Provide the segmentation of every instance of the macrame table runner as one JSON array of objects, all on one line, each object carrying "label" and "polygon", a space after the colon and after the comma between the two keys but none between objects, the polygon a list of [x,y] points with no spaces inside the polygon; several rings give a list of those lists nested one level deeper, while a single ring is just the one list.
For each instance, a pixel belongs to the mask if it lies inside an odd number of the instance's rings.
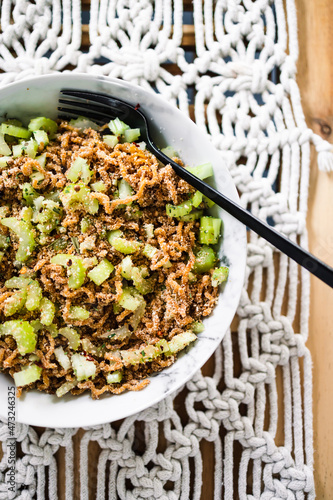
[{"label": "macrame table runner", "polygon": [[[193,118],[204,133],[208,133],[228,165],[240,194],[241,204],[305,247],[307,243],[306,224],[310,142],[317,148],[319,168],[332,168],[331,146],[306,127],[295,76],[298,53],[295,0],[197,0],[184,2],[177,0],[91,0],[91,4],[77,0],[2,0],[1,5],[0,53],[0,85],[33,75],[68,70],[119,77],[159,93]],[[89,444],[94,441],[100,446],[97,469],[97,485],[90,498],[103,499],[206,500],[205,483],[214,480],[214,499],[314,499],[312,431],[311,358],[305,343],[308,335],[309,279],[308,274],[252,232],[249,236],[246,280],[236,318],[208,367],[194,377],[180,394],[121,422],[87,429],[81,438],[79,468],[74,465],[73,438],[78,429],[35,429],[26,425],[18,425],[17,493],[15,499],[59,499],[57,461],[60,448],[65,448],[64,499],[89,500]],[[8,470],[6,453],[7,423],[2,422],[0,432],[4,454],[0,463],[0,500],[10,499],[4,479]],[[208,473],[203,448],[215,456],[215,468]],[[74,473],[80,476],[80,496],[74,496]]]}]

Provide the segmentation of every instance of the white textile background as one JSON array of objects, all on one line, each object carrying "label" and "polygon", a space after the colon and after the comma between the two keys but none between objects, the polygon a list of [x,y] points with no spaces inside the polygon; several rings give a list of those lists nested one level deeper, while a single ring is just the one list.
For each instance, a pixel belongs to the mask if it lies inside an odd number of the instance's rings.
[{"label": "white textile background", "polygon": [[[324,170],[332,167],[330,147],[306,127],[295,77],[298,48],[294,0],[193,0],[195,47],[191,53],[181,48],[184,17],[182,0],[91,0],[87,50],[82,49],[82,16],[80,0],[2,0],[1,6],[0,53],[0,85],[33,75],[68,70],[119,77],[158,92],[188,114],[194,103],[195,122],[222,152],[241,195],[242,204],[292,239],[307,247],[306,224],[310,143],[314,143],[319,153],[319,164]],[[312,431],[311,356],[305,344],[308,335],[309,281],[308,274],[252,232],[249,237],[246,281],[239,306],[237,324],[227,335],[215,355],[214,373],[204,377],[200,371],[187,385],[183,398],[168,398],[155,407],[127,419],[119,425],[107,424],[86,431],[80,443],[80,500],[89,500],[88,443],[96,441],[101,449],[98,461],[97,489],[89,498],[105,499],[205,499],[205,481],[213,480],[203,476],[202,441],[210,442],[215,455],[214,484],[214,499],[314,499]],[[26,425],[18,425],[18,443],[23,456],[17,460],[17,499],[58,499],[56,452],[64,447],[66,468],[65,499],[74,499],[73,469],[74,465],[73,438],[78,429],[46,429],[41,433]],[[0,463],[0,500],[9,498],[5,483],[7,460],[6,453]],[[4,421],[0,428],[0,438],[5,443],[9,431]],[[163,445],[159,440],[161,430],[164,435]]]}]

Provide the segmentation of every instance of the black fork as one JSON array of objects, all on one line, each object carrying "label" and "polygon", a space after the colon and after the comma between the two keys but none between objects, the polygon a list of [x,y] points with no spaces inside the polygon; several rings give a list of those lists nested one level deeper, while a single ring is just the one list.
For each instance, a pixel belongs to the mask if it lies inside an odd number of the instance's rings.
[{"label": "black fork", "polygon": [[58,102],[64,106],[57,107],[63,117],[82,115],[92,119],[99,124],[103,124],[117,117],[133,128],[139,128],[142,140],[146,143],[148,149],[164,164],[170,164],[178,176],[197,189],[227,212],[265,239],[282,252],[333,288],[333,269],[265,223],[215,189],[204,182],[176,163],[162,152],[155,144],[152,139],[149,127],[149,122],[139,106],[134,106],[117,98],[108,95],[87,91],[71,89],[63,89]]}]

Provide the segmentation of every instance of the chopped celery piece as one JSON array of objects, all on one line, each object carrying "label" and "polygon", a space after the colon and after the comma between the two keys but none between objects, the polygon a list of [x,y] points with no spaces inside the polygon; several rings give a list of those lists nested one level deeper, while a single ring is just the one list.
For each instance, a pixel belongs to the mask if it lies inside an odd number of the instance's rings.
[{"label": "chopped celery piece", "polygon": [[70,254],[58,254],[51,258],[51,263],[54,264],[60,265],[67,268],[67,273],[69,277],[68,284],[69,288],[76,289],[80,288],[83,284],[86,276],[86,271],[82,259],[78,257],[74,256]]},{"label": "chopped celery piece", "polygon": [[71,362],[68,356],[64,350],[62,346],[61,346],[54,349],[54,353],[56,358],[59,363],[65,370],[69,370],[71,367]]},{"label": "chopped celery piece", "polygon": [[89,166],[86,160],[80,157],[77,157],[73,163],[72,162],[71,166],[66,173],[66,177],[73,182],[76,182],[81,176],[81,178],[84,183],[84,184],[88,184],[90,181],[92,175],[92,171],[89,168]]},{"label": "chopped celery piece", "polygon": [[168,216],[173,217],[180,217],[186,215],[190,213],[192,209],[192,202],[191,200],[187,200],[182,203],[181,204],[176,206],[169,204],[166,205],[166,212]]},{"label": "chopped celery piece", "polygon": [[28,385],[40,379],[42,372],[42,367],[36,365],[36,364],[32,364],[30,365],[25,367],[20,371],[13,374],[13,376],[16,386],[19,387],[23,386]]},{"label": "chopped celery piece", "polygon": [[34,239],[34,235],[30,224],[24,221],[20,221],[13,217],[5,218],[0,220],[1,224],[7,227],[16,234],[19,239],[19,246],[18,250],[16,254],[16,260],[20,262],[24,262],[31,256],[36,244]]},{"label": "chopped celery piece", "polygon": [[12,156],[3,156],[1,157],[0,158],[0,169],[3,169],[7,167],[8,165],[8,161],[12,159]]},{"label": "chopped celery piece", "polygon": [[82,219],[80,225],[82,235],[83,233],[84,235],[87,231],[90,225],[89,221],[86,219]]},{"label": "chopped celery piece", "polygon": [[177,218],[181,221],[190,222],[201,218],[203,214],[203,211],[201,210],[195,210],[193,211],[187,215],[185,215],[181,217]]},{"label": "chopped celery piece", "polygon": [[35,158],[38,150],[38,144],[35,140],[31,138],[29,141],[24,143],[25,151],[26,154],[31,158]]},{"label": "chopped celery piece", "polygon": [[21,355],[31,353],[35,350],[36,344],[36,335],[33,327],[29,323],[28,321],[16,320],[11,320],[4,323],[0,325],[0,335],[12,335],[16,341],[18,350]]},{"label": "chopped celery piece", "polygon": [[30,223],[33,216],[33,211],[31,207],[23,207],[20,213],[20,219],[24,221]]},{"label": "chopped celery piece", "polygon": [[144,363],[151,361],[155,358],[162,354],[160,347],[157,345],[143,345],[138,349],[120,350],[120,353],[124,366],[134,365]]},{"label": "chopped celery piece", "polygon": [[139,306],[138,307],[134,312],[130,320],[129,319],[129,323],[132,327],[134,332],[136,331],[140,323],[142,318],[143,318],[146,306],[146,303],[142,296],[139,295],[139,294],[135,295],[139,298],[140,302]]},{"label": "chopped celery piece", "polygon": [[14,145],[12,149],[13,151],[13,157],[19,157],[25,155],[31,158],[35,158],[38,148],[38,143],[32,138],[28,141],[21,141],[19,145]]},{"label": "chopped celery piece", "polygon": [[0,262],[1,262],[5,254],[3,251],[0,251]]},{"label": "chopped celery piece", "polygon": [[120,230],[113,230],[108,233],[108,240],[111,245],[113,243],[111,242],[115,239],[120,238],[123,236],[123,232]]},{"label": "chopped celery piece", "polygon": [[44,329],[50,333],[53,338],[57,337],[59,332],[58,332],[56,325],[52,324],[47,326],[42,324],[41,322],[37,320],[34,320],[30,322],[31,326],[33,327],[35,332],[37,333],[39,330]]},{"label": "chopped celery piece", "polygon": [[60,198],[65,208],[75,210],[80,209],[83,205],[86,211],[91,214],[94,214],[98,212],[99,205],[97,199],[92,199],[90,195],[91,191],[83,182],[75,184],[71,184],[65,187],[65,188],[60,194]]},{"label": "chopped celery piece", "polygon": [[108,331],[101,335],[102,338],[108,338],[114,340],[122,340],[126,338],[131,336],[132,332],[129,329],[128,325],[126,324],[114,330],[112,330]]},{"label": "chopped celery piece", "polygon": [[23,149],[22,144],[12,145],[13,158],[15,158],[19,157],[23,155]]},{"label": "chopped celery piece", "polygon": [[103,353],[104,347],[101,347],[103,346],[98,347],[92,343],[89,339],[85,338],[83,340],[82,338],[81,344],[82,348],[85,353],[88,353],[98,357],[103,357],[104,355],[104,351]]},{"label": "chopped celery piece", "polygon": [[109,147],[114,148],[119,141],[117,136],[113,135],[104,135],[103,138],[103,140]]},{"label": "chopped celery piece", "polygon": [[19,127],[22,126],[22,122],[19,120],[15,118],[10,118],[12,119],[7,119],[4,123],[12,125],[19,126]]},{"label": "chopped celery piece", "polygon": [[191,329],[193,333],[198,334],[203,332],[205,328],[204,327],[203,323],[199,321],[196,321],[191,324]]},{"label": "chopped celery piece", "polygon": [[94,130],[98,130],[99,126],[94,122],[83,116],[80,116],[76,119],[74,119],[70,120],[69,125],[76,128],[83,130],[90,128]]},{"label": "chopped celery piece", "polygon": [[69,310],[68,318],[71,320],[83,321],[89,318],[90,314],[88,310],[82,307],[78,306],[71,306]]},{"label": "chopped celery piece", "polygon": [[143,151],[147,150],[146,149],[146,143],[144,141],[140,141],[142,142],[137,143],[137,146]]},{"label": "chopped celery piece", "polygon": [[8,288],[17,288],[22,289],[27,287],[30,282],[31,284],[32,280],[31,279],[26,277],[19,276],[17,277],[13,277],[8,280],[5,282],[5,286]]},{"label": "chopped celery piece", "polygon": [[135,311],[139,306],[143,298],[137,294],[136,290],[132,287],[126,287],[128,288],[124,288],[122,294],[120,298],[119,303],[123,308],[131,311]]},{"label": "chopped celery piece", "polygon": [[4,307],[3,311],[5,316],[10,316],[16,313],[22,309],[25,303],[27,295],[27,293],[26,289],[21,289],[20,291],[16,291],[13,295],[7,298],[4,302]]},{"label": "chopped celery piece", "polygon": [[23,197],[28,205],[32,205],[34,200],[35,199],[39,197],[39,195],[31,185],[32,184],[26,183],[25,182],[22,186],[22,193]]},{"label": "chopped celery piece", "polygon": [[130,256],[128,256],[124,258],[121,263],[121,276],[124,278],[128,280],[131,280],[132,275],[133,265],[132,260]]},{"label": "chopped celery piece", "polygon": [[193,196],[192,199],[192,203],[193,207],[197,208],[201,203],[203,199],[203,196],[201,192],[200,191],[196,191]]},{"label": "chopped celery piece", "polygon": [[200,219],[200,225],[199,242],[206,245],[215,244],[218,242],[220,235],[222,220],[218,218],[211,217],[205,216]]},{"label": "chopped celery piece", "polygon": [[228,267],[215,268],[212,274],[211,280],[212,286],[216,287],[226,281],[227,281],[228,277],[229,271]]},{"label": "chopped celery piece", "polygon": [[112,373],[109,373],[106,378],[108,384],[120,383],[123,377],[123,375],[122,371],[117,370]]},{"label": "chopped celery piece", "polygon": [[174,336],[168,343],[169,350],[171,354],[174,354],[182,350],[197,338],[195,334],[191,332],[185,332]]},{"label": "chopped celery piece", "polygon": [[31,135],[31,131],[22,127],[4,123],[3,122],[0,128],[0,132],[5,135],[9,135],[15,137],[25,139],[29,139]]},{"label": "chopped celery piece", "polygon": [[117,136],[123,135],[126,129],[129,129],[129,126],[123,122],[118,118],[114,118],[116,119],[110,121],[109,123],[109,127],[113,134]]},{"label": "chopped celery piece", "polygon": [[154,238],[154,225],[151,223],[147,224],[144,224],[144,228],[146,233],[147,238],[149,239]]},{"label": "chopped celery piece", "polygon": [[98,286],[102,284],[104,281],[108,279],[114,268],[114,266],[107,259],[103,259],[101,262],[88,273],[88,277]]},{"label": "chopped celery piece", "polygon": [[137,241],[131,241],[124,238],[114,238],[112,241],[111,245],[117,250],[122,253],[126,255],[135,253],[140,249],[141,245],[141,243]]},{"label": "chopped celery piece", "polygon": [[133,195],[133,190],[132,188],[126,180],[122,179],[118,182],[119,198],[120,199],[124,199]]},{"label": "chopped celery piece", "polygon": [[49,234],[60,222],[62,215],[62,209],[59,203],[49,199],[47,200],[43,200],[41,204],[41,211],[35,211],[33,221],[37,223],[37,227],[39,231],[45,234]]},{"label": "chopped celery piece", "polygon": [[79,178],[81,173],[82,163],[83,163],[87,162],[83,159],[84,158],[78,157],[71,165],[70,167],[65,174],[67,178],[73,182],[76,182]]},{"label": "chopped celery piece", "polygon": [[208,208],[210,208],[214,206],[215,204],[216,203],[208,198],[209,197],[203,196],[203,199],[206,204],[207,204]]},{"label": "chopped celery piece", "polygon": [[140,138],[140,128],[130,129],[131,128],[124,130],[124,141],[127,142],[133,142]]},{"label": "chopped celery piece", "polygon": [[77,385],[77,381],[75,378],[74,380],[66,382],[59,387],[56,391],[56,393],[57,397],[61,397],[67,393]]},{"label": "chopped celery piece", "polygon": [[201,165],[187,168],[188,171],[197,177],[202,180],[209,177],[213,175],[213,168],[211,163],[206,163]]},{"label": "chopped celery piece", "polygon": [[87,162],[84,164],[82,164],[81,172],[81,176],[82,180],[85,184],[89,184],[90,181],[93,174],[93,173],[89,168],[89,166]]},{"label": "chopped celery piece", "polygon": [[133,284],[140,294],[144,295],[152,292],[153,290],[153,284],[151,279],[144,279],[142,272],[138,267],[134,267],[133,266],[131,279],[133,280]]},{"label": "chopped celery piece", "polygon": [[92,184],[91,185],[92,190],[96,192],[104,192],[106,191],[106,187],[103,181],[98,181]]},{"label": "chopped celery piece", "polygon": [[79,347],[80,343],[80,336],[75,329],[68,327],[66,327],[64,328],[59,329],[59,334],[67,338],[69,347],[74,350],[75,350]]},{"label": "chopped celery piece", "polygon": [[44,147],[47,146],[49,143],[49,138],[46,132],[42,130],[37,130],[35,131],[34,132],[34,137],[39,147],[40,146]]},{"label": "chopped celery piece", "polygon": [[40,320],[43,325],[48,326],[52,324],[54,318],[55,312],[55,307],[52,301],[45,297],[43,297],[40,303],[40,310],[41,312],[40,316]]},{"label": "chopped celery piece", "polygon": [[141,245],[141,243],[137,241],[128,240],[122,237],[121,238],[122,232],[118,230],[114,230],[116,231],[110,231],[108,235],[108,240],[111,246],[113,247],[120,252],[127,255],[128,254],[132,254],[136,252],[140,249]]},{"label": "chopped celery piece", "polygon": [[96,366],[93,361],[87,360],[85,356],[80,354],[75,354],[71,356],[71,360],[73,368],[73,370],[78,381],[85,380],[90,377],[94,378],[96,373]]},{"label": "chopped celery piece", "polygon": [[36,162],[37,160],[38,162],[42,168],[44,168],[46,163],[46,153],[44,153],[40,155],[35,158]]},{"label": "chopped celery piece", "polygon": [[0,154],[3,155],[11,155],[12,152],[10,148],[7,144],[2,133],[0,133]]},{"label": "chopped celery piece", "polygon": [[48,118],[44,117],[37,117],[31,120],[30,121],[28,127],[29,131],[33,131],[34,132],[38,130],[43,130],[48,133],[51,137],[57,132],[58,126],[56,122]]},{"label": "chopped celery piece", "polygon": [[32,311],[38,309],[40,305],[40,303],[42,299],[42,290],[37,280],[30,280],[30,282],[27,287],[27,297],[26,301],[25,306],[27,310]]},{"label": "chopped celery piece", "polygon": [[169,146],[166,147],[161,149],[162,153],[163,153],[170,158],[177,157],[178,157],[178,155],[174,149],[173,147]]},{"label": "chopped celery piece", "polygon": [[200,248],[200,249],[196,254],[196,259],[193,267],[193,271],[198,274],[200,274],[208,271],[213,268],[216,261],[216,255],[213,249],[207,246],[204,246]]},{"label": "chopped celery piece", "polygon": [[143,252],[142,250],[143,255],[150,259],[152,259],[154,256],[158,251],[159,250],[155,247],[149,244],[146,244],[144,247]]},{"label": "chopped celery piece", "polygon": [[31,354],[28,359],[30,360],[28,361],[40,361],[40,358],[35,354]]}]

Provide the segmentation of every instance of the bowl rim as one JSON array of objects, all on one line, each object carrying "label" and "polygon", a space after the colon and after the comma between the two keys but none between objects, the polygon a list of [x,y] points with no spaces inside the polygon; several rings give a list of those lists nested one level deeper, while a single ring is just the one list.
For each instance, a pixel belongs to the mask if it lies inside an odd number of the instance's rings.
[{"label": "bowl rim", "polygon": [[[95,416],[93,424],[90,418],[80,414],[80,421],[76,427],[83,427],[99,425],[131,416],[152,407],[184,386],[205,363],[211,357],[222,341],[229,327],[237,309],[243,287],[246,267],[246,229],[243,225],[243,248],[242,250],[243,258],[238,267],[239,275],[238,281],[239,285],[237,293],[234,299],[235,306],[231,319],[227,321],[219,338],[214,340],[214,348],[209,351],[196,365],[187,375],[182,377],[180,381],[174,382],[171,389],[156,395],[151,400],[148,405],[144,403],[138,410],[134,403],[131,410],[126,409],[123,413],[119,411],[116,418],[106,418],[102,413],[94,412]],[[31,86],[38,81],[45,82],[55,80],[60,80],[65,77],[77,83],[78,79],[90,82],[94,82],[98,81],[131,91],[138,92],[148,95],[151,94],[147,89],[126,81],[115,78],[99,75],[94,75],[76,72],[65,71],[61,73],[50,74],[34,77],[25,78],[8,84],[0,88],[0,100],[4,91],[10,91],[16,87],[27,84]],[[162,96],[152,90],[151,95],[160,105],[167,108],[178,116],[190,127],[195,127],[202,135],[203,144],[208,146],[208,157],[209,155],[209,149],[219,152],[209,140],[208,138],[190,118],[178,108],[172,105]],[[23,424],[52,427],[61,428],[67,428],[74,426],[63,422],[53,425],[52,421],[50,426],[48,422],[41,423],[38,419],[25,418],[23,413],[24,397],[18,401],[19,406],[18,421]],[[227,168],[226,167],[227,174],[231,179],[233,193],[227,195],[235,201],[239,203],[239,197],[235,185]],[[5,408],[3,412],[0,404],[0,417],[6,418]],[[157,377],[165,371],[155,373],[154,377]],[[91,404],[96,403],[89,395]],[[74,399],[82,396],[69,396]],[[0,377],[4,375],[8,377],[7,374],[0,373]],[[132,395],[138,393],[128,392]],[[59,402],[66,398],[61,398]],[[110,398],[111,394],[107,396]]]}]

